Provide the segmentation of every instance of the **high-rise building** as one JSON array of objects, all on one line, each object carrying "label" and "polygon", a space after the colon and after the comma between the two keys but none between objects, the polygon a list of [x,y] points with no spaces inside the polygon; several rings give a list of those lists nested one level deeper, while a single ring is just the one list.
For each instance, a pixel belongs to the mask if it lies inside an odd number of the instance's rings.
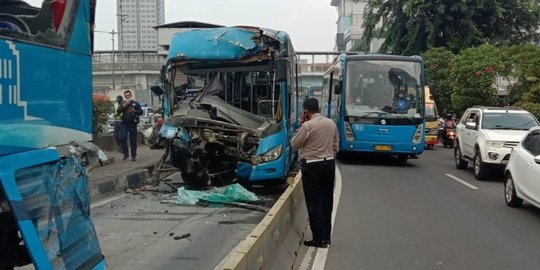
[{"label": "high-rise building", "polygon": [[[338,13],[336,44],[335,51],[349,51],[355,48],[359,45],[364,33],[363,21],[364,19],[364,11],[366,6],[369,1],[365,0],[361,0],[356,2],[352,0],[331,0],[331,6],[335,6]],[[370,51],[377,51],[382,43],[383,39],[375,39],[371,42]]]},{"label": "high-rise building", "polygon": [[119,38],[119,49],[124,51],[157,50],[157,32],[153,27],[164,23],[165,19],[164,0],[117,0],[117,14]]}]

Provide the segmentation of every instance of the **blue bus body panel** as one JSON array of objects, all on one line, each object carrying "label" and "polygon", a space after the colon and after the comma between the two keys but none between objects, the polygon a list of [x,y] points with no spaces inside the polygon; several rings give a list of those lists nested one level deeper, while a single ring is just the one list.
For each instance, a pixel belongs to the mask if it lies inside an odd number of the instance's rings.
[{"label": "blue bus body panel", "polygon": [[55,149],[44,149],[31,151],[0,157],[0,183],[5,192],[12,212],[36,269],[104,269],[104,258],[101,252],[94,226],[90,219],[90,201],[88,179],[81,164],[75,158],[61,159]]},{"label": "blue bus body panel", "polygon": [[[222,27],[220,28],[202,29],[179,33],[173,36],[168,54],[168,59],[175,58],[199,60],[222,61],[227,61],[240,60],[252,55],[260,53],[262,48],[259,44],[255,43],[254,39],[258,34],[258,32],[244,28],[234,27]],[[270,35],[278,40],[283,37],[276,31],[264,29],[266,35]],[[207,41],[202,44],[201,40]]]},{"label": "blue bus body panel", "polygon": [[92,70],[88,29],[89,8],[87,1],[81,1],[73,28],[73,35],[67,46],[67,50],[8,40],[0,38],[0,156],[18,152],[47,147],[47,146],[68,144],[72,141],[89,141],[92,137]]},{"label": "blue bus body panel", "polygon": [[[405,153],[418,154],[423,152],[424,146],[423,140],[418,144],[413,144],[412,139],[417,129],[417,126],[398,126],[376,125],[353,124],[352,127],[355,138],[361,138],[361,140],[347,141],[344,137],[340,139],[340,149],[346,151],[371,152],[376,152],[392,154],[401,153]],[[385,151],[377,151],[375,148],[376,145],[392,146],[392,150],[387,152]]]}]

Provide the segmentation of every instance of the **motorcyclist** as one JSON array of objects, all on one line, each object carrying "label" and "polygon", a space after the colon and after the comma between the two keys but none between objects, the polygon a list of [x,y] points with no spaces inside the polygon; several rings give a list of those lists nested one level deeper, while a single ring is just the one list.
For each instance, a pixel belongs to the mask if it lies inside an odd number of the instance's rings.
[{"label": "motorcyclist", "polygon": [[441,141],[445,141],[446,139],[448,129],[455,129],[456,127],[456,123],[453,118],[453,114],[451,113],[447,113],[444,118],[443,122],[438,122],[440,123],[442,128],[440,129],[439,134]]}]

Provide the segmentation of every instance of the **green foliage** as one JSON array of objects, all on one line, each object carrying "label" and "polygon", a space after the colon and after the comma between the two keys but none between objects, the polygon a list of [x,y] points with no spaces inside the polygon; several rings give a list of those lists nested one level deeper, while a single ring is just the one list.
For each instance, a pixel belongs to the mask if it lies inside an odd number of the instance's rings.
[{"label": "green foliage", "polygon": [[430,48],[444,47],[456,53],[463,49],[487,43],[498,45],[509,45],[538,40],[540,35],[536,31],[540,25],[540,5],[537,0],[473,0],[467,1],[419,0],[398,0],[394,1],[380,0],[370,0],[365,8],[364,27],[364,32],[359,50],[368,51],[373,38],[386,38],[379,51],[405,55],[418,54],[424,52]]},{"label": "green foliage", "polygon": [[535,96],[534,91],[540,87],[540,48],[530,44],[526,44],[524,45],[518,45],[507,48],[503,48],[502,51],[505,61],[507,71],[506,73],[509,81],[511,81],[511,91],[510,103],[529,102],[540,102]]},{"label": "green foliage", "polygon": [[500,50],[491,45],[483,45],[478,47],[467,49],[461,52],[455,59],[455,67],[453,71],[454,87],[454,91],[451,97],[453,106],[459,113],[470,107],[475,105],[494,106],[499,106],[494,83],[496,76],[504,71],[503,57]]},{"label": "green foliage", "polygon": [[112,103],[107,96],[99,95],[93,95],[92,124],[93,135],[95,139],[100,133],[104,131],[102,127],[108,123],[109,114],[113,112],[114,107]]},{"label": "green foliage", "polygon": [[428,50],[424,55],[426,77],[427,83],[435,85],[436,92],[434,96],[439,112],[448,111],[453,110],[451,96],[454,85],[452,78],[452,71],[454,64],[455,55],[450,51],[443,48],[436,48]]}]

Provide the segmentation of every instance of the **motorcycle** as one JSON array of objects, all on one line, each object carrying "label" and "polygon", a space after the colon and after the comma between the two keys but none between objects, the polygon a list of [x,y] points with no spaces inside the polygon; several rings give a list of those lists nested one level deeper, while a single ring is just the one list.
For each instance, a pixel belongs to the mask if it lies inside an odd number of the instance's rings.
[{"label": "motorcycle", "polygon": [[455,124],[445,124],[444,128],[443,126],[443,131],[441,135],[441,139],[440,140],[444,146],[444,147],[448,147],[453,148],[454,146],[455,138],[456,134],[455,129]]}]

